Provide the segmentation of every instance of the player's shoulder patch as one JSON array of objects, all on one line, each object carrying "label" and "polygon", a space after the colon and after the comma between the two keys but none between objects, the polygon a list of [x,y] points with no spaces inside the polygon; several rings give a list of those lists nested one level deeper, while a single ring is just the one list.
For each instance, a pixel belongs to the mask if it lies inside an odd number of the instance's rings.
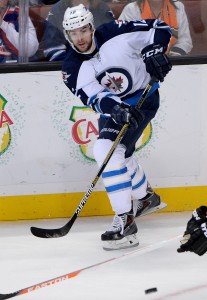
[{"label": "player's shoulder patch", "polygon": [[119,29],[122,25],[125,25],[129,22],[125,20],[115,20],[114,23],[117,27],[118,26]]},{"label": "player's shoulder patch", "polygon": [[62,71],[62,77],[64,82],[68,82],[68,80],[71,75],[72,74],[65,72],[67,71]]}]

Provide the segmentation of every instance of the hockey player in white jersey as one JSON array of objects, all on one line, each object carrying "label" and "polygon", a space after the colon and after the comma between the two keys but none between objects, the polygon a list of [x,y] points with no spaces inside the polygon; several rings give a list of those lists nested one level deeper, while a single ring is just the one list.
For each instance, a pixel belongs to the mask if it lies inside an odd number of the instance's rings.
[{"label": "hockey player in white jersey", "polygon": [[134,217],[144,214],[148,210],[160,206],[160,198],[149,186],[143,170],[133,157],[136,143],[146,127],[155,115],[159,107],[159,83],[154,84],[147,98],[140,109],[135,108],[140,96],[152,76],[162,82],[167,74],[171,69],[171,63],[165,54],[171,37],[170,27],[164,22],[153,19],[137,21],[116,21],[102,25],[94,29],[93,16],[87,8],[80,4],[79,6],[68,8],[65,13],[63,23],[64,31],[66,38],[72,47],[68,47],[67,54],[62,66],[63,79],[68,88],[78,97],[82,100],[83,104],[91,108],[100,115],[99,124],[99,137],[94,146],[94,156],[99,166],[101,166],[120,130],[126,122],[130,124],[125,136],[115,150],[102,175],[103,180],[112,208],[115,213],[111,228],[102,234],[103,248],[107,250],[120,249],[138,245],[137,228]]}]

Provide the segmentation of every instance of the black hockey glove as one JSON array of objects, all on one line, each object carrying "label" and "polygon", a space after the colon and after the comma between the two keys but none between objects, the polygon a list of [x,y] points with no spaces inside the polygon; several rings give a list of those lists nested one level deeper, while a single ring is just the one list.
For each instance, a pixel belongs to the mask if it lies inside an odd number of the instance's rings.
[{"label": "black hockey glove", "polygon": [[194,252],[194,253],[199,255],[200,256],[206,253],[207,249],[207,208],[206,206],[202,206],[193,211],[192,218],[188,221],[186,230],[184,233],[183,238],[181,241],[181,245],[179,249],[176,249],[179,253],[187,251]]},{"label": "black hockey glove", "polygon": [[146,66],[146,71],[152,76],[150,77],[155,77],[161,82],[163,82],[165,77],[172,68],[172,66],[170,61],[166,54],[164,53],[166,49],[165,50],[163,46],[151,44],[151,45],[145,47],[141,52],[143,60],[144,61]]},{"label": "black hockey glove", "polygon": [[142,111],[135,106],[130,106],[124,103],[122,103],[114,106],[111,112],[111,116],[116,123],[122,125],[126,124],[126,123],[130,124],[130,128],[132,128],[136,130],[144,119],[144,115]]}]

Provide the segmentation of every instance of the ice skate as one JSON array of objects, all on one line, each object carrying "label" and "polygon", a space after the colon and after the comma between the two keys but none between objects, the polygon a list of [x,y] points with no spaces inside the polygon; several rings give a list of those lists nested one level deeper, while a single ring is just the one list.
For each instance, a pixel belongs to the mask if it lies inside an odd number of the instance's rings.
[{"label": "ice skate", "polygon": [[101,235],[101,239],[103,243],[103,249],[106,250],[114,250],[123,249],[131,247],[138,246],[139,243],[137,237],[137,230],[138,232],[137,226],[134,220],[133,211],[128,212],[130,213],[126,213],[114,216],[113,222],[110,229]]},{"label": "ice skate", "polygon": [[143,198],[139,200],[132,200],[133,210],[133,211],[135,218],[138,217],[142,216],[155,212],[164,208],[168,205],[163,202],[161,202],[161,199],[159,195],[154,192],[150,185],[148,185],[147,190],[147,195]]}]

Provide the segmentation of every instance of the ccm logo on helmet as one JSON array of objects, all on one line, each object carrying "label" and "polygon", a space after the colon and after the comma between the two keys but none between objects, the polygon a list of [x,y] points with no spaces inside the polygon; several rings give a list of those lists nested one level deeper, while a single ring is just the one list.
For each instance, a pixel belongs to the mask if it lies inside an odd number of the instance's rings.
[{"label": "ccm logo on helmet", "polygon": [[164,50],[162,46],[161,45],[158,49],[158,47],[154,49],[152,49],[149,51],[145,53],[144,53],[142,57],[144,58],[142,59],[147,59],[148,57],[153,56],[157,54],[165,52],[164,51]]}]

